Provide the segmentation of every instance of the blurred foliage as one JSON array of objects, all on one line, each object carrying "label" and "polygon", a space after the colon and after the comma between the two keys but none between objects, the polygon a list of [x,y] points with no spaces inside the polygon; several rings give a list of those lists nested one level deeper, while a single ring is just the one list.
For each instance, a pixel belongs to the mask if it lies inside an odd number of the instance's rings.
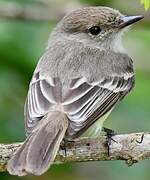
[{"label": "blurred foliage", "polygon": [[[20,4],[27,4],[27,5],[31,4],[38,3],[38,0],[0,0],[0,2],[16,2]],[[41,0],[39,0],[39,1],[40,1]]]},{"label": "blurred foliage", "polygon": [[[49,33],[53,28],[57,22],[51,22],[47,23],[26,21],[0,19],[0,99],[0,143],[6,143],[20,141],[24,140],[23,108],[27,92],[29,82],[37,62],[44,50],[48,39]],[[142,22],[133,26],[131,30],[124,36],[124,45],[133,59],[136,67],[136,85],[134,91],[118,106],[115,109],[105,124],[105,126],[113,129],[120,133],[123,133],[139,131],[149,131],[150,127],[150,79],[150,53],[149,49],[150,35],[149,31],[150,27],[150,20],[148,19],[147,23]],[[142,180],[140,179],[148,180],[150,179],[149,166],[149,161],[143,161],[130,168],[126,167],[123,162],[96,162],[72,164],[53,166],[50,171],[40,177],[27,176],[22,178],[28,180],[41,179],[46,180],[51,179],[55,180],[59,179],[64,180],[90,180],[92,179],[97,180],[101,179],[106,180],[119,179],[126,180]],[[136,0],[130,1],[131,0],[123,1],[111,0],[107,1],[101,0],[80,0],[80,2],[93,5],[101,5],[110,6],[128,11],[133,14],[134,7],[129,3],[135,4],[138,2],[140,6],[140,2]],[[8,175],[6,172],[0,174],[0,179],[3,180],[16,180],[20,178]],[[17,2],[26,4],[35,3],[37,0],[16,0]]]},{"label": "blurred foliage", "polygon": [[95,6],[93,5],[100,6],[109,6],[112,2],[114,0],[105,1],[107,0],[91,0],[93,1],[89,0],[81,0],[81,2],[92,5]]},{"label": "blurred foliage", "polygon": [[141,2],[144,6],[146,12],[150,7],[150,0],[141,0]]}]

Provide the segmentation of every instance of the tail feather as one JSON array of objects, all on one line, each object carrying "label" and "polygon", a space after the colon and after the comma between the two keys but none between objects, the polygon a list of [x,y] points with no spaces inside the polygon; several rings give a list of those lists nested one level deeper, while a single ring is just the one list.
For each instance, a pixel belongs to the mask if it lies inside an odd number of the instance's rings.
[{"label": "tail feather", "polygon": [[47,171],[49,167],[53,162],[55,158],[61,142],[64,137],[66,131],[68,126],[68,122],[67,118],[64,113],[58,112],[51,112],[43,121],[43,123],[38,125],[31,135],[26,139],[25,143],[21,146],[10,160],[8,163],[7,169],[9,173],[14,175],[23,176],[27,174],[28,173],[38,175],[40,175]]}]

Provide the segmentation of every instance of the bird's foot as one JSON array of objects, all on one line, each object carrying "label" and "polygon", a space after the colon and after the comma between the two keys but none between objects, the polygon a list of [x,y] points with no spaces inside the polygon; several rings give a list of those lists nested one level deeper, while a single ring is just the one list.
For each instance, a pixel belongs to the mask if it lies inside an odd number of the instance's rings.
[{"label": "bird's foot", "polygon": [[60,149],[64,151],[64,155],[67,156],[67,151],[66,144],[66,140],[63,139],[63,140],[60,145]]},{"label": "bird's foot", "polygon": [[74,143],[76,141],[72,140],[69,140],[63,139],[62,143],[61,141],[60,149],[64,151],[65,156],[67,156],[67,144],[70,143]]},{"label": "bird's foot", "polygon": [[103,127],[103,130],[106,134],[106,142],[108,157],[110,154],[110,149],[111,141],[113,141],[117,143],[117,141],[115,141],[112,137],[117,134],[114,130],[113,130]]},{"label": "bird's foot", "polygon": [[144,134],[142,134],[140,141],[136,140],[137,143],[141,144],[142,143],[144,138]]}]

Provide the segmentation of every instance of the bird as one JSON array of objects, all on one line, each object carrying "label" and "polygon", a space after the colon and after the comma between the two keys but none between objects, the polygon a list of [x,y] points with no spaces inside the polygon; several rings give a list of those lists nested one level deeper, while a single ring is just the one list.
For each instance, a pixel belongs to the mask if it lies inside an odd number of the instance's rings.
[{"label": "bird", "polygon": [[85,7],[74,10],[63,17],[51,33],[48,42],[47,46],[36,67],[31,80],[28,93],[25,104],[24,112],[25,120],[25,129],[27,137],[22,146],[17,149],[8,162],[7,169],[10,174],[21,176],[31,174],[39,176],[46,172],[53,162],[60,147],[63,140],[70,141],[88,134],[92,137],[98,137],[102,130],[104,122],[117,104],[133,89],[135,82],[134,67],[132,59],[126,52],[122,44],[122,35],[128,26],[142,19],[143,15],[125,15],[114,9],[109,7],[99,6],[93,7]]}]

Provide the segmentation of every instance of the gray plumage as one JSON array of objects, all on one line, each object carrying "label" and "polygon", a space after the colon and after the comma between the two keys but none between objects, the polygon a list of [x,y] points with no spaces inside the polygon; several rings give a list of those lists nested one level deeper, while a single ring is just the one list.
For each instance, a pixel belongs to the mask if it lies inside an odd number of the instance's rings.
[{"label": "gray plumage", "polygon": [[[119,101],[134,87],[134,76],[133,63],[130,57],[120,48],[121,44],[117,44],[121,41],[121,29],[119,29],[120,19],[125,16],[113,9],[104,7],[90,7],[77,10],[64,17],[51,34],[47,48],[40,60],[36,68],[31,81],[25,107],[25,125],[27,137],[25,142],[8,163],[8,171],[12,174],[21,176],[27,173],[38,175],[44,173],[53,162],[61,142],[64,139],[73,139],[80,136],[91,126],[98,120],[102,122],[101,118],[107,113],[111,111],[118,101]],[[102,30],[99,35],[93,35],[88,31],[91,26],[97,26],[101,26]]]},{"label": "gray plumage", "polygon": [[27,138],[25,142],[12,158],[9,162],[7,169],[10,172],[14,175],[22,176],[28,174],[26,173],[30,173],[36,175],[40,175],[45,172],[48,168],[53,162],[57,152],[59,148],[59,146],[65,134],[68,124],[67,118],[65,117],[64,113],[54,111],[43,117],[41,122],[37,124],[36,128],[30,134]]}]

